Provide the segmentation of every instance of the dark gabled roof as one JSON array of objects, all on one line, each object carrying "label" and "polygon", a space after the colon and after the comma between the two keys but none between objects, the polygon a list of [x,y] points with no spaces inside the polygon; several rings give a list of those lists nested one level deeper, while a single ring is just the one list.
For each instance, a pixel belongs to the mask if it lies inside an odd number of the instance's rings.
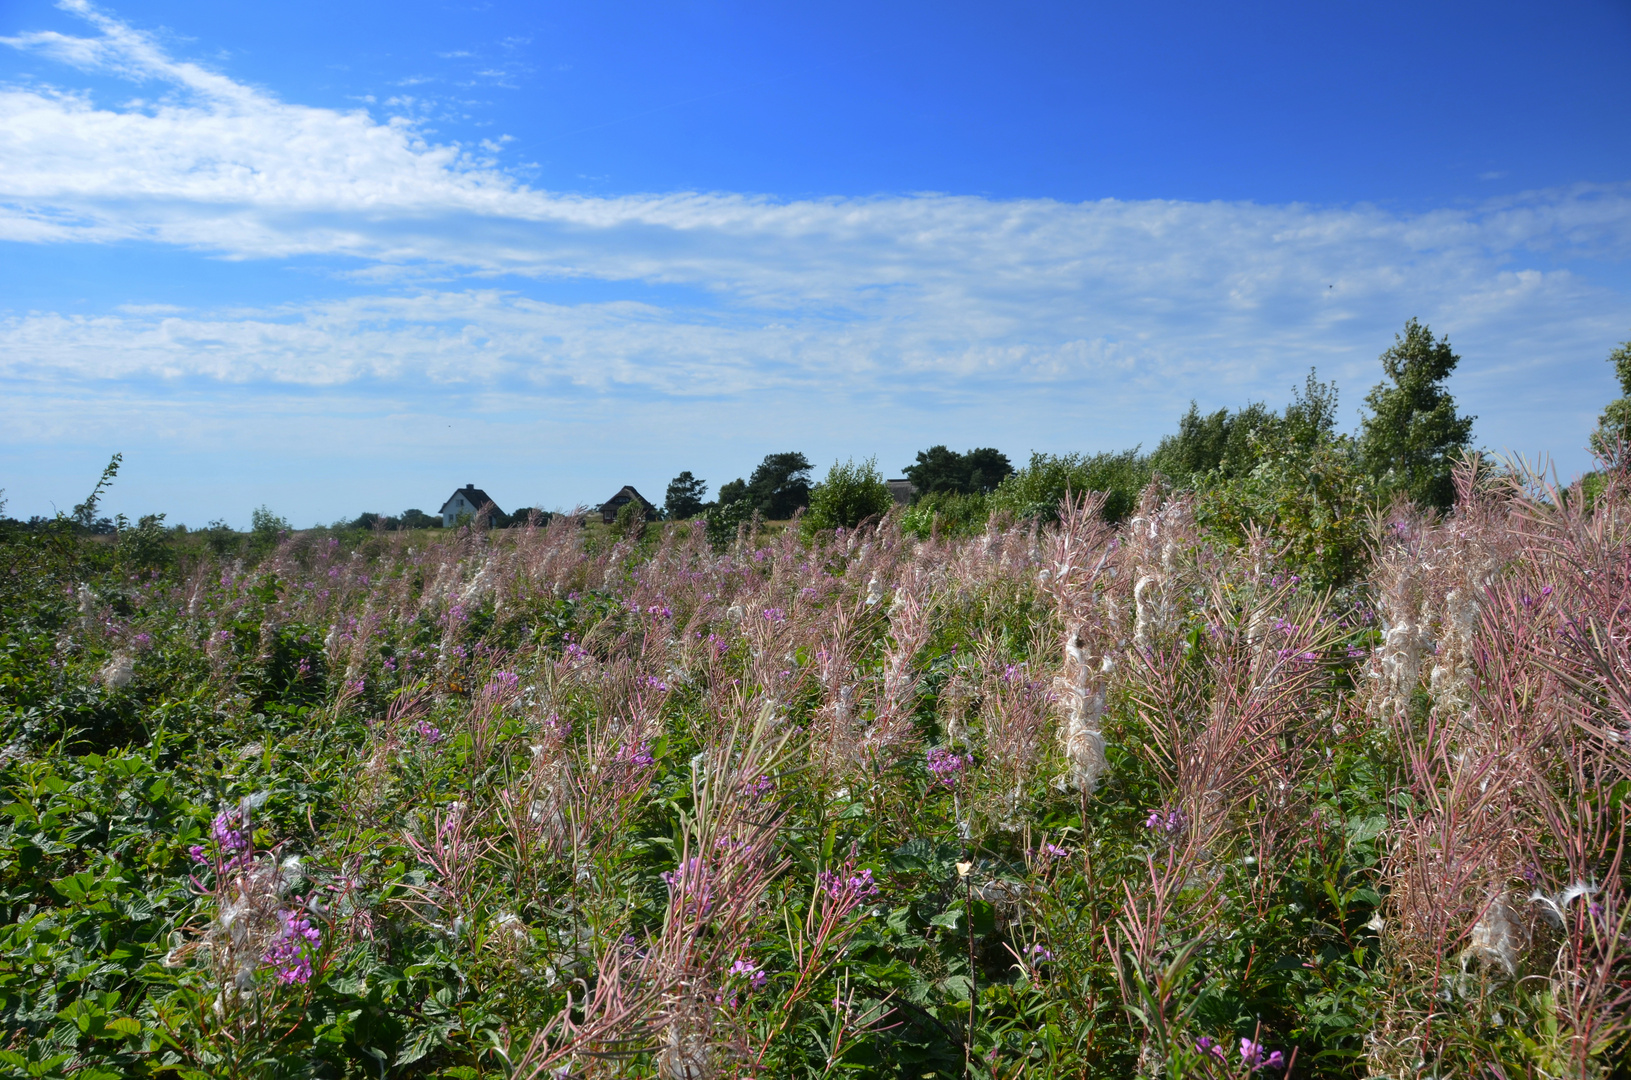
[{"label": "dark gabled roof", "polygon": [[886,481],[886,486],[895,502],[902,505],[908,503],[917,490],[914,484],[909,479],[902,478],[898,479],[890,479]]},{"label": "dark gabled roof", "polygon": [[630,485],[625,485],[599,508],[604,512],[615,508],[614,504],[621,505],[631,501],[637,501],[648,508],[656,506],[644,497]]},{"label": "dark gabled roof", "polygon": [[479,511],[485,505],[492,503],[495,513],[502,514],[503,512],[491,498],[482,490],[471,485],[458,489],[445,500],[439,513],[446,513],[448,505],[457,497],[461,495]]}]

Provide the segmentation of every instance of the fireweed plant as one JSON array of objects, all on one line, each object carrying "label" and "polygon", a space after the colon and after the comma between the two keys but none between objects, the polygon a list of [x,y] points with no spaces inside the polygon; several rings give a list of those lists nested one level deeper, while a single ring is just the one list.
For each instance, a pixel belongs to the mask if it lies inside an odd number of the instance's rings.
[{"label": "fireweed plant", "polygon": [[1368,576],[1335,592],[1303,578],[1274,530],[1212,535],[1191,497],[1154,484],[1119,525],[1106,524],[1102,497],[1068,498],[1046,526],[997,519],[972,538],[903,533],[898,512],[858,531],[742,528],[718,548],[698,521],[610,536],[571,517],[504,532],[269,535],[258,559],[213,546],[40,533],[7,537],[0,587],[0,705],[5,720],[0,1061],[7,1075],[227,1077],[1369,1076],[1623,1076],[1631,1014],[1625,806],[1631,771],[1631,500],[1613,473],[1588,500],[1518,472],[1489,476],[1467,466],[1453,512],[1427,516],[1402,506],[1373,520]]}]

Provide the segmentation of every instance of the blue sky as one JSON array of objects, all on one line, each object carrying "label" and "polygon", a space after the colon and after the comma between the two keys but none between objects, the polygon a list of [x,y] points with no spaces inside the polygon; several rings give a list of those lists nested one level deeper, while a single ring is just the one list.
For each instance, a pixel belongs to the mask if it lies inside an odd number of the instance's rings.
[{"label": "blue sky", "polygon": [[115,449],[127,462],[109,509],[242,524],[262,502],[301,524],[439,503],[454,485],[474,480],[504,504],[570,507],[632,482],[654,498],[681,468],[718,483],[746,473],[765,452],[799,448],[819,464],[874,455],[892,475],[928,444],[995,445],[1011,454],[1152,447],[1193,397],[1205,408],[1283,402],[1311,365],[1339,384],[1350,426],[1392,335],[1413,315],[1448,335],[1464,360],[1451,385],[1488,449],[1553,457],[1565,474],[1586,468],[1585,435],[1615,389],[1605,357],[1631,327],[1631,4],[1495,4],[392,4],[10,3],[0,6],[0,478],[12,516],[72,505]]}]

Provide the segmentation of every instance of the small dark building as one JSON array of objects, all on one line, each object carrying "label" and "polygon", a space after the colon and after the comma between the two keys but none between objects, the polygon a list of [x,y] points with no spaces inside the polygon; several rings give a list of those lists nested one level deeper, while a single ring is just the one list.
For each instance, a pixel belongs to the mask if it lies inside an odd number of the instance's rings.
[{"label": "small dark building", "polygon": [[457,524],[458,517],[462,514],[469,513],[473,519],[483,507],[491,505],[493,516],[500,516],[504,513],[485,492],[470,483],[456,490],[443,505],[440,510],[444,527],[450,528]]},{"label": "small dark building", "polygon": [[905,505],[910,502],[917,489],[910,480],[902,478],[886,480],[886,486],[896,505]]},{"label": "small dark building", "polygon": [[599,507],[603,524],[613,524],[620,509],[631,502],[638,503],[647,520],[655,517],[654,506],[631,486],[625,485],[610,499]]}]

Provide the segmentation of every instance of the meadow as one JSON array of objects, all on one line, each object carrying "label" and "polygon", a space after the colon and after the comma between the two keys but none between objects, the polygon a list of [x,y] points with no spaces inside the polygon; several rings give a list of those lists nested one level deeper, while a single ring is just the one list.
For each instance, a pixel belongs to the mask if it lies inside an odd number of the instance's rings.
[{"label": "meadow", "polygon": [[1323,575],[1322,552],[1250,523],[1226,530],[1198,496],[1154,479],[1124,515],[1104,514],[1104,495],[1068,495],[1051,520],[998,513],[966,531],[904,530],[899,509],[849,529],[764,531],[751,521],[712,543],[701,519],[609,532],[562,514],[540,528],[284,533],[211,546],[150,528],[100,538],[53,527],[6,536],[0,584],[0,714],[4,721],[0,858],[0,1070],[16,1076],[133,1077],[1608,1077],[1628,1074],[1626,798],[1631,786],[1631,502],[1622,473],[1603,473],[1589,493],[1467,461],[1444,514],[1396,503],[1365,518],[1358,571]]}]

